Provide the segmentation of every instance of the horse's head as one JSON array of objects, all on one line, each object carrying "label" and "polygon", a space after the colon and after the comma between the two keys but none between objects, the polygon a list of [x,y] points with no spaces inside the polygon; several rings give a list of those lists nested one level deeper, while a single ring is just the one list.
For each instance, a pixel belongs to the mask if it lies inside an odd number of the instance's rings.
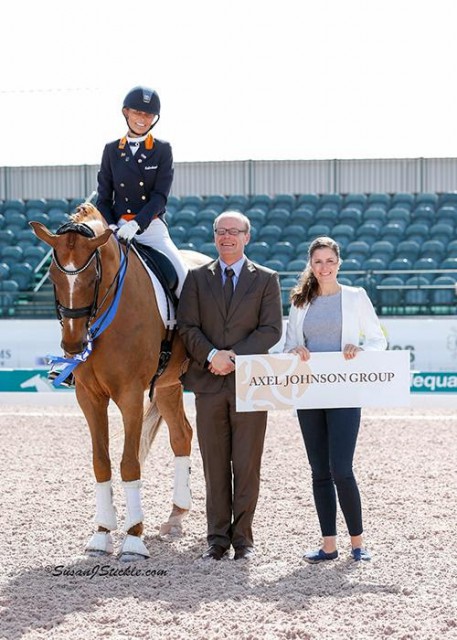
[{"label": "horse's head", "polygon": [[85,224],[77,211],[68,223],[61,226],[54,235],[40,222],[29,222],[36,236],[53,248],[53,257],[49,272],[50,278],[54,286],[57,315],[62,325],[62,348],[67,355],[73,355],[82,352],[88,344],[88,324],[97,312],[99,288],[102,277],[102,269],[99,248],[107,243],[112,233],[111,229],[102,226]]}]

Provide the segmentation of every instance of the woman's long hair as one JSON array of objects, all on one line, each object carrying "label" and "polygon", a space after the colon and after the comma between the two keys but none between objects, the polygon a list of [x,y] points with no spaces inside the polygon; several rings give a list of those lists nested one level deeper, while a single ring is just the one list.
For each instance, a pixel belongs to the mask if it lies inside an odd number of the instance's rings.
[{"label": "woman's long hair", "polygon": [[313,240],[308,250],[308,262],[306,267],[300,276],[296,286],[291,290],[290,297],[291,303],[297,307],[302,307],[306,304],[310,303],[318,296],[319,286],[317,280],[312,272],[310,264],[313,254],[317,249],[326,248],[330,248],[335,254],[340,264],[341,259],[339,245],[331,237],[319,237]]}]

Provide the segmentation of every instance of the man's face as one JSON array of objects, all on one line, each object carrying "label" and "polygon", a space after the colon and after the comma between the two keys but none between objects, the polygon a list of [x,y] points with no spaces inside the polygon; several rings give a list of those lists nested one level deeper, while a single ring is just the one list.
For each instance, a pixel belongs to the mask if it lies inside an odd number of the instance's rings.
[{"label": "man's face", "polygon": [[[217,223],[217,229],[214,233],[215,243],[217,249],[220,257],[226,264],[230,265],[236,262],[243,256],[245,245],[250,241],[250,235],[247,231],[244,222],[238,218],[233,216],[222,216]],[[222,235],[218,235],[222,230],[226,230]]]}]

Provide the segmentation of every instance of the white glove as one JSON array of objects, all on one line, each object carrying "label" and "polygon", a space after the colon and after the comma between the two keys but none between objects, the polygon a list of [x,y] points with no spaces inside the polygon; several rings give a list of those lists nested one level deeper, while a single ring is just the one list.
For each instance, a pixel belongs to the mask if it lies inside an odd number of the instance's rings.
[{"label": "white glove", "polygon": [[115,224],[109,224],[108,227],[114,232],[116,232],[118,230],[118,226]]},{"label": "white glove", "polygon": [[135,220],[131,220],[125,224],[120,227],[117,233],[117,237],[126,241],[131,241],[136,234],[139,229],[140,228],[138,224]]}]

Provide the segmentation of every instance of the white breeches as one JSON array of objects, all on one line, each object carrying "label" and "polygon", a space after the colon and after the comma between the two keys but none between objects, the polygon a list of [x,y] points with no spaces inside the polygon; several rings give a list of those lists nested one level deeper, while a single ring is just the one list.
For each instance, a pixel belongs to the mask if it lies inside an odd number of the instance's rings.
[{"label": "white breeches", "polygon": [[180,254],[178,249],[170,237],[167,225],[160,219],[156,217],[144,231],[144,232],[135,236],[135,240],[142,244],[159,250],[169,257],[175,268],[177,273],[179,282],[176,292],[179,298],[188,270],[188,268]]}]

